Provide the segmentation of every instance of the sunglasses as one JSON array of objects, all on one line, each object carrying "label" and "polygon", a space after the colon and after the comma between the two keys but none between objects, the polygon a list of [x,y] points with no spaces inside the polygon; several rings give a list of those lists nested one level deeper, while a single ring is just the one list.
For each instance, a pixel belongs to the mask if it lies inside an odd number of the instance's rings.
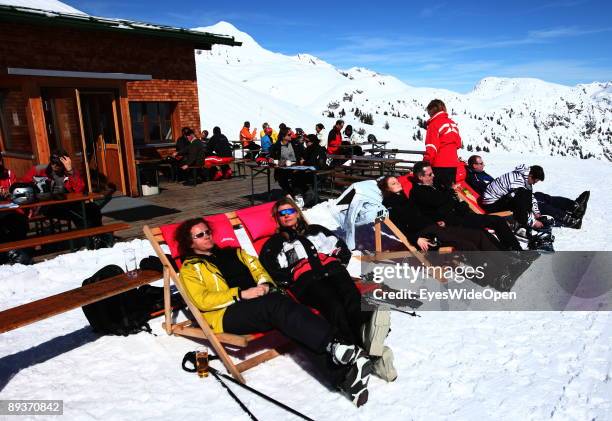
[{"label": "sunglasses", "polygon": [[279,216],[285,216],[292,215],[298,212],[297,211],[297,210],[293,208],[289,208],[287,209],[279,210],[278,213]]},{"label": "sunglasses", "polygon": [[211,230],[209,229],[207,229],[192,236],[193,239],[199,239],[204,237],[209,238],[211,235]]}]

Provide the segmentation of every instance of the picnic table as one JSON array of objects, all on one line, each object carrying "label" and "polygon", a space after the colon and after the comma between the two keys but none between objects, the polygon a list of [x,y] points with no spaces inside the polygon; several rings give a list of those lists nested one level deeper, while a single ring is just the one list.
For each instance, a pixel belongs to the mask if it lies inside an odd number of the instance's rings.
[{"label": "picnic table", "polygon": [[[40,236],[29,237],[23,240],[5,243],[0,244],[0,252],[17,249],[33,247],[61,241],[70,241],[72,248],[72,240],[79,238],[109,233],[129,228],[129,225],[124,223],[116,223],[92,228],[88,228],[85,203],[105,197],[102,193],[66,193],[65,198],[41,201],[16,206],[0,206],[0,212],[6,212],[30,209],[41,207],[57,206],[72,203],[80,203],[80,213],[78,216],[83,220],[83,228],[59,233]],[[0,205],[7,205],[11,202],[0,202]]]},{"label": "picnic table", "polygon": [[135,162],[136,166],[137,184],[138,191],[141,196],[143,195],[142,188],[142,173],[148,170],[152,170],[154,175],[155,185],[159,187],[159,175],[158,170],[163,167],[168,168],[169,170],[171,180],[176,180],[176,176],[175,174],[173,165],[167,161],[161,158],[155,158],[144,157],[140,158],[136,158]]},{"label": "picnic table", "polygon": [[241,164],[249,169],[251,178],[251,205],[254,205],[255,193],[254,181],[256,177],[265,175],[267,178],[267,194],[268,200],[271,200],[271,171],[274,169],[280,169],[290,171],[302,171],[308,174],[311,174],[313,178],[313,187],[316,203],[319,199],[319,177],[331,174],[332,169],[318,170],[314,167],[302,166],[297,166],[283,167],[272,165],[258,165],[256,162],[248,161]]},{"label": "picnic table", "polygon": [[[83,219],[85,215],[85,203],[91,201],[100,199],[105,196],[101,193],[66,193],[65,198],[42,201],[38,201],[31,203],[14,206],[3,206],[12,203],[7,201],[0,202],[0,212],[13,211],[20,209],[30,209],[45,206],[51,206],[77,202],[81,202],[81,207]],[[86,225],[86,221],[84,218],[84,222]]]},{"label": "picnic table", "polygon": [[[384,158],[373,156],[358,156],[336,155],[328,155],[328,158],[341,161],[350,161],[350,166],[336,167],[339,169],[345,169],[349,171],[357,170],[362,172],[369,171],[378,171],[380,176],[393,173],[395,169],[396,164],[403,162],[403,160],[394,158]],[[365,165],[358,165],[363,164]]]},{"label": "picnic table", "polygon": [[372,146],[373,149],[380,149],[382,148],[389,143],[391,142],[387,141],[383,141],[369,142],[365,141],[367,142],[362,142],[354,143],[354,145],[361,146]]},{"label": "picnic table", "polygon": [[[241,157],[239,158],[246,159],[244,154],[251,152],[251,150],[247,148],[246,148],[242,145],[242,141],[238,140],[230,140],[230,144],[232,145],[232,153],[235,159],[236,157],[236,151],[240,150],[241,152]],[[255,139],[251,141],[253,142],[260,145],[261,140],[259,139]]]},{"label": "picnic table", "polygon": [[[394,148],[390,149],[382,148],[370,148],[363,151],[375,156],[389,158],[395,158],[398,154],[415,155],[419,155],[421,158],[425,151],[420,150],[416,150],[398,149]],[[404,160],[407,162],[416,163],[423,159],[419,159],[418,161],[410,160]]]}]

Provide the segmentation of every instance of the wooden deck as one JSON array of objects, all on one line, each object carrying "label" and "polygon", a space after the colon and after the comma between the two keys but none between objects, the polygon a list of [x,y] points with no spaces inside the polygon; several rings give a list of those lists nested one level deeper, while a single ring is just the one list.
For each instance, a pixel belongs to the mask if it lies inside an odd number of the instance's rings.
[{"label": "wooden deck", "polygon": [[[153,205],[169,209],[175,209],[181,212],[150,218],[145,215],[142,220],[138,217],[139,207],[124,211],[130,214],[129,223],[132,227],[117,234],[121,241],[144,237],[142,227],[147,224],[156,226],[185,220],[190,218],[225,212],[250,206],[251,180],[248,176],[243,178],[236,177],[227,180],[203,182],[195,186],[188,186],[181,183],[176,183],[161,181],[160,186],[161,193],[158,195],[142,197],[143,200]],[[265,176],[255,178],[255,204],[267,202],[267,182]],[[272,200],[279,198],[283,194],[271,176]],[[104,224],[115,222],[121,222],[125,220],[112,218],[105,215],[103,219]]]}]

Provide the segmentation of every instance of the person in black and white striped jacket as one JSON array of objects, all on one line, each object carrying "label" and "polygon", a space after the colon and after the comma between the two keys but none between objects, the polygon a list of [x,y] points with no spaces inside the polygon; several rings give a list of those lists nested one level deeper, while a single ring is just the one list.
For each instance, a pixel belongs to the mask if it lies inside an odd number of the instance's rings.
[{"label": "person in black and white striped jacket", "polygon": [[545,176],[543,168],[537,165],[529,166],[523,164],[518,166],[513,170],[498,177],[489,183],[482,197],[482,206],[488,213],[509,210],[513,212],[515,220],[520,224],[526,227],[538,228],[542,228],[543,224],[537,219],[541,216],[537,202],[533,194],[532,186],[539,181],[543,181]]}]

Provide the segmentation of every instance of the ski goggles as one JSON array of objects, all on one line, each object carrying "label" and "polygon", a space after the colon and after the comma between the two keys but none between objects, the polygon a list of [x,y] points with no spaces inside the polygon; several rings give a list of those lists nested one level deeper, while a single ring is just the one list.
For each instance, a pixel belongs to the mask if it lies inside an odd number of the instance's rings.
[{"label": "ski goggles", "polygon": [[199,239],[204,237],[209,238],[211,235],[211,231],[212,230],[208,229],[193,235],[192,238],[195,239]]},{"label": "ski goggles", "polygon": [[292,215],[298,212],[297,211],[297,210],[293,208],[289,208],[287,209],[279,210],[278,213],[279,216],[285,216]]}]

